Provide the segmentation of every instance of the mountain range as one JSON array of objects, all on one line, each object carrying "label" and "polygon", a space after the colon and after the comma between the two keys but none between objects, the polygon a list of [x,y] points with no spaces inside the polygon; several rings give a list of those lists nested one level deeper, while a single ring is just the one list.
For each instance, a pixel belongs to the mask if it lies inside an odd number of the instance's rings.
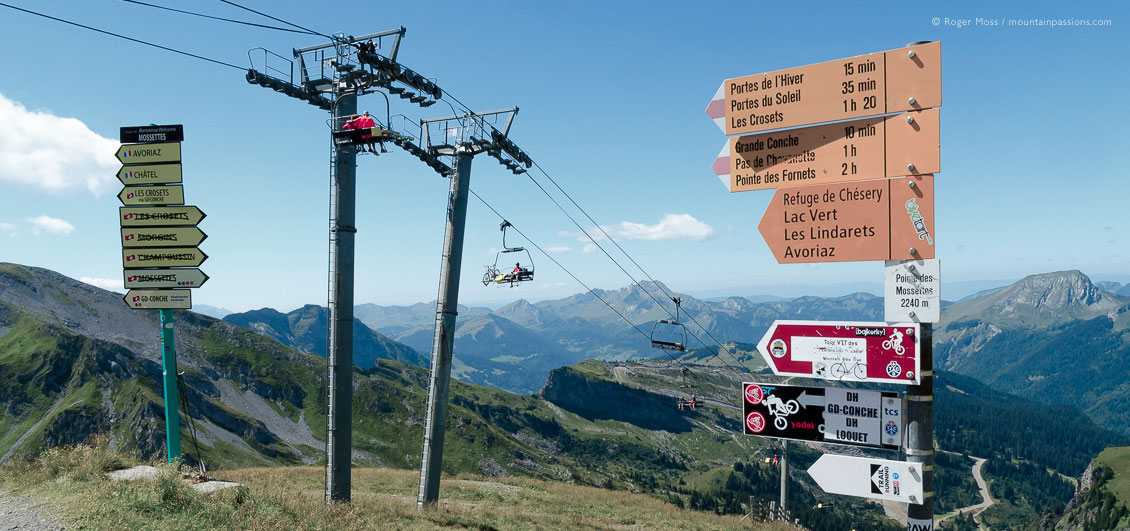
[{"label": "mountain range", "polygon": [[[464,380],[486,379],[521,390],[517,395],[492,387],[454,381],[443,471],[531,476],[666,494],[717,489],[718,468],[771,451],[766,440],[740,436],[738,382],[754,377],[738,368],[761,369],[753,343],[775,318],[881,320],[882,300],[868,294],[826,299],[812,297],[756,303],[736,296],[709,303],[685,297],[684,308],[714,337],[725,342],[738,362],[707,348],[688,351],[678,360],[692,366],[696,390],[708,405],[690,414],[676,411],[673,398],[687,393],[678,364],[666,357],[648,360],[648,340],[588,294],[537,303],[519,301],[497,310],[461,308],[456,347],[456,374]],[[935,332],[937,367],[956,371],[939,373],[936,409],[937,441],[945,450],[1030,463],[1073,477],[1101,447],[1126,440],[1124,372],[1128,300],[1093,284],[1077,271],[1037,275],[970,301],[948,305]],[[149,457],[163,452],[163,405],[155,312],[130,310],[120,296],[40,268],[0,263],[0,461],[47,446],[79,442],[93,433],[106,432],[115,448]],[[322,459],[325,429],[324,309],[310,305],[287,314],[268,309],[216,319],[191,312],[176,312],[177,347],[184,384],[183,448],[188,456],[223,465],[315,463]],[[423,304],[412,307],[376,307],[358,317],[356,342],[372,366],[355,368],[354,462],[408,468],[418,467],[427,379],[423,363],[435,307]],[[638,286],[599,293],[639,325],[666,313]],[[376,314],[393,323],[380,332],[360,325]],[[802,496],[823,496],[801,477]],[[950,483],[940,499],[960,495],[962,487]],[[844,499],[844,510],[877,511]],[[819,453],[798,448],[801,464]],[[994,481],[1024,486],[1003,475]],[[949,477],[962,476],[959,463]]]}]

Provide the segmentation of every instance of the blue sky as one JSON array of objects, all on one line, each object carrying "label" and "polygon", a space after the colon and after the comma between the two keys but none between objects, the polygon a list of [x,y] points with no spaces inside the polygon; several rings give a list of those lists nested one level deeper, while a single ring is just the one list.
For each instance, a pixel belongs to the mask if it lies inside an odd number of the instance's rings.
[{"label": "blue sky", "polygon": [[[247,0],[242,4],[319,31],[361,34],[406,26],[399,59],[477,111],[520,106],[510,135],[655,278],[680,291],[778,295],[786,284],[882,283],[882,262],[778,265],[756,229],[771,191],[727,193],[709,168],[725,138],[703,111],[723,79],[901,47],[912,40],[940,40],[943,54],[942,171],[936,178],[937,246],[945,285],[982,280],[1013,280],[1029,274],[1077,268],[1097,279],[1130,280],[1127,161],[1127,75],[1118,58],[1130,45],[1125,6],[1099,3],[797,3],[711,2],[344,2],[332,4]],[[212,279],[194,294],[195,302],[241,310],[326,302],[329,115],[311,106],[247,83],[241,72],[0,7],[0,45],[6,52],[0,97],[0,260],[50,268],[76,278],[121,280],[116,165],[105,157],[115,149],[119,125],[183,123],[185,199],[207,212],[204,270]],[[358,172],[357,303],[406,304],[435,299],[448,182],[407,154],[397,151],[378,158],[361,156]],[[245,67],[249,49],[262,46],[282,55],[326,39],[199,19],[120,1],[10,1],[6,2]],[[600,252],[587,252],[572,223],[530,182],[484,156],[475,159],[470,186],[589,285],[613,290],[631,281]],[[477,281],[500,245],[497,217],[471,198],[460,302],[489,303],[567,296],[583,289],[537,252],[535,285],[512,290],[482,287]],[[1108,19],[1106,27],[984,26],[975,19]],[[153,3],[268,24],[277,24],[220,2]],[[392,112],[425,119],[450,113],[445,104],[422,109],[394,97]],[[367,95],[359,106],[382,116],[385,100]]]}]

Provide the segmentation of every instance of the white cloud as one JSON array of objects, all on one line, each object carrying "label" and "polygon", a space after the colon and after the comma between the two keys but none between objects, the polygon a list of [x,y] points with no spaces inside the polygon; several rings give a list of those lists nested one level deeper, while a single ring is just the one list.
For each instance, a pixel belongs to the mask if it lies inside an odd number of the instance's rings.
[{"label": "white cloud", "polygon": [[0,222],[0,231],[7,233],[12,237],[16,237],[17,226],[9,223]]},{"label": "white cloud", "polygon": [[28,218],[27,221],[32,224],[32,232],[37,236],[42,232],[46,232],[54,234],[68,234],[74,230],[74,226],[64,220],[50,217],[45,215],[42,215],[35,218]]},{"label": "white cloud", "polygon": [[595,244],[591,243],[586,243],[581,250],[582,253],[589,253],[593,252],[597,250],[597,246]]},{"label": "white cloud", "polygon": [[112,190],[118,182],[115,175],[120,165],[113,154],[120,144],[116,141],[96,134],[78,119],[59,117],[46,112],[32,111],[0,94],[0,184],[14,184],[54,194],[60,194],[80,189],[88,191],[96,197]]},{"label": "white cloud", "polygon": [[[623,221],[617,224],[600,226],[604,231],[594,228],[588,231],[595,241],[607,240],[604,233],[618,240],[662,240],[689,239],[700,241],[715,238],[715,230],[707,224],[698,220],[689,214],[674,214],[668,213],[658,223],[651,225],[628,221]],[[582,242],[588,241],[588,237],[581,233],[569,233]],[[590,252],[596,248],[588,249],[592,244],[588,242],[582,252]]]},{"label": "white cloud", "polygon": [[102,278],[97,278],[85,276],[79,278],[81,282],[104,289],[115,291],[124,292],[124,284],[121,278],[116,279]]},{"label": "white cloud", "polygon": [[570,251],[571,249],[569,246],[557,244],[549,244],[544,247],[544,251],[552,253],[564,253]]}]

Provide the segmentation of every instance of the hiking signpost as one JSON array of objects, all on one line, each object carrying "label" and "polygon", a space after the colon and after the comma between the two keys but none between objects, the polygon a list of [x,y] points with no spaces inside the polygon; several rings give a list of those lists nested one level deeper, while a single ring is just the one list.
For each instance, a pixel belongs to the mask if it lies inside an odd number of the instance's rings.
[{"label": "hiking signpost", "polygon": [[734,135],[936,107],[941,106],[941,84],[940,43],[934,42],[821,63],[724,80],[707,107],[707,113],[725,134]]},{"label": "hiking signpost", "polygon": [[923,486],[923,466],[919,463],[907,462],[829,454],[824,454],[808,469],[808,473],[825,492],[829,493],[916,504],[922,503],[924,495]]},{"label": "hiking signpost", "polygon": [[168,461],[173,462],[181,458],[179,429],[176,358],[173,310],[192,308],[191,290],[204,284],[209,277],[197,267],[208,257],[196,247],[208,236],[195,226],[206,216],[198,207],[184,204],[180,143],[183,139],[183,125],[121,127],[120,132],[121,146],[115,155],[123,165],[116,176],[124,186],[118,197],[124,206],[119,208],[120,233],[123,250],[123,285],[129,290],[122,299],[131,309],[159,310]]},{"label": "hiking signpost", "polygon": [[902,402],[897,393],[866,390],[853,390],[834,388],[796,386],[743,382],[744,434],[795,440],[832,443],[897,450],[901,447],[903,428]]},{"label": "hiking signpost", "polygon": [[776,132],[729,138],[711,167],[731,192],[748,191],[919,174],[930,174],[940,171],[939,139],[940,135],[939,112],[936,108],[905,115],[896,115]]},{"label": "hiking signpost", "polygon": [[[730,192],[775,190],[757,228],[779,264],[861,261],[885,261],[885,322],[775,321],[757,347],[775,375],[907,385],[906,401],[874,391],[745,383],[745,434],[791,439],[905,449],[907,463],[825,455],[808,471],[827,492],[907,502],[908,526],[920,530],[933,529],[932,323],[940,320],[940,268],[935,256],[934,174],[940,171],[941,45],[936,42],[919,42],[902,48],[724,80],[705,111],[728,137],[711,168]],[[782,467],[781,507],[786,507],[786,470]]]},{"label": "hiking signpost", "polygon": [[934,258],[933,174],[877,180],[777,189],[758,226],[760,232],[779,263],[805,263]]}]

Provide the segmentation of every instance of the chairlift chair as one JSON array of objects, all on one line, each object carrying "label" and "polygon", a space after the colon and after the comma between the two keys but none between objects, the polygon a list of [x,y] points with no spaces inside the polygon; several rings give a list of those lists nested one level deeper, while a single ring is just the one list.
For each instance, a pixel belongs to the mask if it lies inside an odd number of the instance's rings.
[{"label": "chairlift chair", "polygon": [[[531,254],[523,247],[507,247],[506,242],[506,228],[513,226],[505,220],[499,225],[503,235],[503,249],[496,253],[494,264],[486,266],[486,271],[482,280],[484,286],[494,283],[501,287],[508,284],[513,287],[534,279],[534,265]],[[523,267],[520,259],[516,261],[515,267],[519,271],[507,270],[505,266],[499,269],[499,263],[505,255],[512,255],[520,257],[522,255],[514,253],[523,253],[526,257],[525,262],[529,267]],[[506,261],[508,264],[509,256]]]},{"label": "chairlift chair", "polygon": [[685,351],[687,342],[687,333],[685,327],[679,320],[679,315],[681,298],[672,298],[676,306],[676,315],[674,320],[664,319],[657,320],[653,326],[651,337],[652,347],[660,349],[678,351]]},{"label": "chairlift chair", "polygon": [[679,410],[689,409],[694,410],[698,407],[702,407],[703,403],[702,397],[698,396],[697,389],[688,381],[689,369],[686,367],[682,367],[682,382],[679,388],[686,389],[690,389],[690,398],[685,398],[682,396],[677,397],[677,406]]}]

